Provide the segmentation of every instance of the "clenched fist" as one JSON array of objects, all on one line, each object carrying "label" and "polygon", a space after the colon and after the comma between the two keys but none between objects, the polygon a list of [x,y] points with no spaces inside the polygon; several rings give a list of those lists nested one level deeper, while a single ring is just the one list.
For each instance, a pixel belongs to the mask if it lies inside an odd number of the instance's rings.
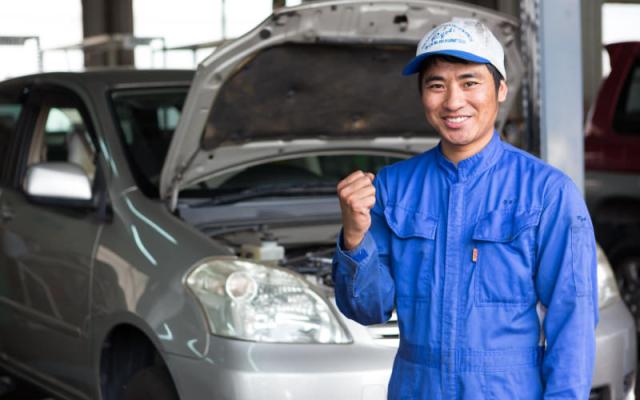
[{"label": "clenched fist", "polygon": [[339,198],[342,213],[343,233],[343,244],[346,250],[350,250],[358,246],[363,239],[371,224],[370,209],[375,205],[375,188],[373,184],[374,176],[372,173],[367,173],[360,171],[355,171],[337,184],[337,193]]}]

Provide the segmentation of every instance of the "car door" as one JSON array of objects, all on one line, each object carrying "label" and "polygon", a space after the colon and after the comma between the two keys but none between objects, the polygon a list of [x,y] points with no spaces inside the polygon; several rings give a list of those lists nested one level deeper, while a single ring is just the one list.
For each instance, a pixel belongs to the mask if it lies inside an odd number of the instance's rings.
[{"label": "car door", "polygon": [[12,184],[12,171],[17,161],[16,152],[12,150],[16,143],[19,129],[26,113],[25,108],[24,94],[28,86],[26,82],[15,85],[3,85],[0,89],[0,354],[4,354],[19,343],[19,337],[14,333],[17,320],[16,306],[24,302],[24,294],[18,273],[13,263],[16,253],[21,251],[21,245],[5,228],[12,216],[11,211],[6,208],[4,204],[5,193]]},{"label": "car door", "polygon": [[89,345],[86,333],[90,307],[90,285],[95,248],[103,223],[92,208],[52,202],[42,203],[29,198],[22,189],[26,170],[30,165],[51,161],[74,162],[82,167],[92,181],[96,174],[96,158],[95,133],[89,120],[87,110],[73,92],[57,87],[41,87],[31,94],[27,107],[32,111],[21,137],[17,164],[14,170],[14,184],[3,188],[0,206],[7,216],[2,225],[3,237],[11,239],[10,252],[4,252],[4,274],[12,277],[12,283],[20,293],[4,300],[17,320],[11,333],[15,339],[5,351],[16,366],[35,376],[52,379],[65,386],[81,386],[89,380]]}]

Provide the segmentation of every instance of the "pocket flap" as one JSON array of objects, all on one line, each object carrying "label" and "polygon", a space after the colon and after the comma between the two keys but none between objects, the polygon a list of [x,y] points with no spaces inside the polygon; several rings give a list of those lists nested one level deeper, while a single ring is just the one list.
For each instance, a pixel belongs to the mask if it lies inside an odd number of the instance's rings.
[{"label": "pocket flap", "polygon": [[540,217],[541,211],[536,209],[530,210],[514,210],[502,209],[491,212],[484,216],[477,222],[472,235],[472,239],[476,240],[498,242],[508,242],[514,239],[524,230],[532,226],[538,225]]},{"label": "pocket flap", "polygon": [[387,222],[395,234],[400,238],[419,237],[434,240],[435,238],[437,223],[437,219],[426,214],[395,206],[386,206],[384,212]]}]

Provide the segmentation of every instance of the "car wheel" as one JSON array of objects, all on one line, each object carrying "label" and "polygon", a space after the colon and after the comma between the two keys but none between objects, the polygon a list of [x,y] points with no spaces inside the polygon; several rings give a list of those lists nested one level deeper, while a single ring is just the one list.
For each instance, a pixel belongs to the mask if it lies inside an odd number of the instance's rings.
[{"label": "car wheel", "polygon": [[623,299],[633,316],[637,327],[640,328],[640,256],[629,256],[624,258],[618,263],[616,265],[616,272],[619,290]]},{"label": "car wheel", "polygon": [[166,366],[162,365],[150,366],[139,371],[134,375],[126,386],[125,391],[124,400],[178,400],[179,398],[172,380]]}]

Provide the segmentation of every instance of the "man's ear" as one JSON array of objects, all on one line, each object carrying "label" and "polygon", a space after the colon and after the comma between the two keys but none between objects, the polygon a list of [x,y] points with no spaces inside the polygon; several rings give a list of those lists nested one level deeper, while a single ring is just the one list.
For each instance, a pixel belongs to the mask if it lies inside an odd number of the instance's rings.
[{"label": "man's ear", "polygon": [[504,80],[500,80],[500,82],[498,90],[498,94],[497,98],[500,103],[505,101],[507,96],[508,90],[507,84]]}]

